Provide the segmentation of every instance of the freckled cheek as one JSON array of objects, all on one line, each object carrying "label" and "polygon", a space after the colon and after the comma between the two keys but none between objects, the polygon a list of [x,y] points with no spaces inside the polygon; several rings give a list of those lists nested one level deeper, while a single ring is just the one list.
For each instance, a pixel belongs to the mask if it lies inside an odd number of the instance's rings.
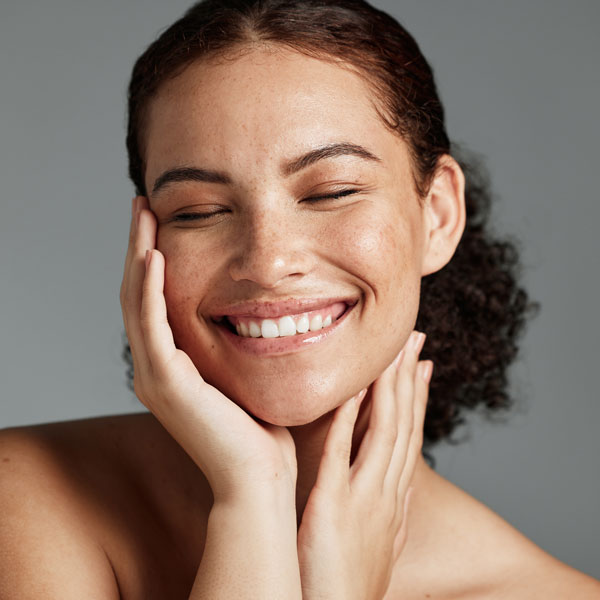
[{"label": "freckled cheek", "polygon": [[333,242],[332,246],[348,270],[371,285],[377,288],[387,288],[399,273],[407,274],[417,268],[416,242],[409,227],[403,227],[397,223],[394,227],[383,219],[366,219],[358,224],[354,223],[352,227],[340,227],[330,233],[329,239]]},{"label": "freckled cheek", "polygon": [[214,284],[215,275],[219,268],[216,260],[207,260],[208,256],[212,257],[220,256],[208,247],[188,243],[184,240],[170,238],[164,235],[162,239],[157,240],[157,247],[164,254],[166,263],[165,274],[165,297],[170,318],[182,317],[194,319],[195,310]]}]

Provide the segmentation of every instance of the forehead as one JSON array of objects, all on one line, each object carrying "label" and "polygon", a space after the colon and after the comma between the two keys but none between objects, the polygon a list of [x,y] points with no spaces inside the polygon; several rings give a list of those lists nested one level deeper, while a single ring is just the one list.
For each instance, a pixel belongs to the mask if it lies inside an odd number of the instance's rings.
[{"label": "forehead", "polygon": [[152,172],[167,154],[172,163],[185,164],[196,158],[205,161],[208,153],[238,164],[248,160],[249,156],[261,162],[298,154],[312,147],[332,142],[355,142],[362,145],[397,146],[402,141],[385,126],[377,110],[377,99],[368,83],[354,71],[333,62],[314,58],[287,49],[268,47],[257,47],[236,55],[192,63],[178,76],[164,83],[149,105],[144,136],[147,171]]}]

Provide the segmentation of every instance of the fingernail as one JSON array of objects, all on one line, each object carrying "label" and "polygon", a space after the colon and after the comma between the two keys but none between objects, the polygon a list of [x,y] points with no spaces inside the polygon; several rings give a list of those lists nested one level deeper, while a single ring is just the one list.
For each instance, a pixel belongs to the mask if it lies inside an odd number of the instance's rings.
[{"label": "fingernail", "polygon": [[394,366],[397,368],[401,363],[403,359],[404,355],[404,349],[402,349],[396,357],[393,362]]},{"label": "fingernail", "polygon": [[420,373],[423,379],[428,384],[432,376],[433,366],[433,361],[426,361],[420,365]]},{"label": "fingernail", "polygon": [[411,345],[412,349],[419,353],[425,340],[425,334],[421,332],[413,332],[411,341]]},{"label": "fingernail", "polygon": [[149,265],[150,264],[151,256],[151,250],[146,250],[145,257],[145,264],[147,270]]},{"label": "fingernail", "polygon": [[367,388],[364,388],[357,394],[352,398],[353,402],[357,404],[361,402],[365,395],[367,390]]}]

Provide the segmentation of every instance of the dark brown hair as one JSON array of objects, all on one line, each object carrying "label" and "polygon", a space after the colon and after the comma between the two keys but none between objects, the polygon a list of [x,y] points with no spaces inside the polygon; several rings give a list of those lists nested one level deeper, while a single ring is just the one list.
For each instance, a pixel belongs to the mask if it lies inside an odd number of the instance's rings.
[{"label": "dark brown hair", "polygon": [[[412,36],[392,17],[361,0],[206,0],[193,6],[146,50],[135,64],[129,88],[129,116],[127,138],[129,173],[138,194],[146,195],[144,180],[144,121],[149,103],[163,83],[197,60],[217,59],[260,43],[281,46],[322,60],[333,61],[363,77],[371,86],[382,121],[406,140],[411,152],[416,188],[421,198],[426,194],[440,156],[453,152],[445,129],[444,114],[430,67]],[[535,308],[517,283],[518,256],[513,243],[493,239],[487,227],[490,196],[481,168],[473,169],[458,158],[467,176],[467,222],[465,232],[454,257],[443,270],[423,278],[419,313],[416,327],[429,335],[421,357],[433,359],[435,365],[425,426],[425,447],[451,435],[456,426],[462,422],[461,409],[482,405],[491,410],[506,409],[511,403],[507,390],[507,368],[518,352],[516,341],[529,311]],[[125,353],[131,363],[128,347]]]}]

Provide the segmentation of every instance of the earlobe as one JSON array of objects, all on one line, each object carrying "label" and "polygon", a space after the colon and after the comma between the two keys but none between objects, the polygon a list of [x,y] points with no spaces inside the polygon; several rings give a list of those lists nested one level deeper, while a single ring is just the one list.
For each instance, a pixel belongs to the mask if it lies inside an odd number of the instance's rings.
[{"label": "earlobe", "polygon": [[465,226],[466,218],[465,197],[464,199],[465,179],[462,170],[454,158],[449,155],[443,155],[438,161],[435,174],[424,204],[425,241],[422,268],[422,276],[438,271],[450,261],[462,236]]}]

